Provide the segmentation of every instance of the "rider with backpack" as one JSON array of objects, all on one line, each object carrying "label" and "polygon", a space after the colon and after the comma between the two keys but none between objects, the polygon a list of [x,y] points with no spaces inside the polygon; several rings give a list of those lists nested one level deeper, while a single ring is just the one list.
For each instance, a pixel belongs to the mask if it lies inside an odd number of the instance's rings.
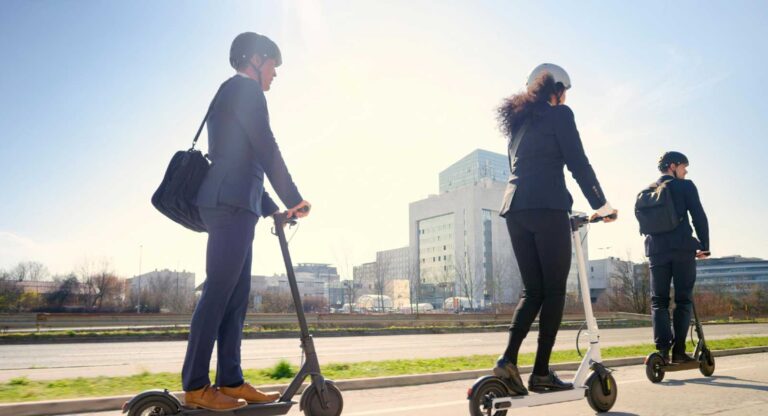
[{"label": "rider with backpack", "polygon": [[[685,179],[689,163],[687,157],[681,153],[672,151],[665,153],[658,162],[658,168],[662,174],[661,178],[638,195],[634,211],[640,224],[640,232],[645,235],[645,254],[649,258],[652,297],[651,302],[655,345],[666,362],[670,362],[670,346],[672,350],[671,363],[680,363],[694,360],[685,351],[685,339],[691,316],[691,307],[696,276],[695,260],[710,257],[708,221],[699,198],[697,189],[693,182]],[[669,317],[670,284],[674,284],[675,308],[673,316],[673,334]],[[698,240],[692,236],[693,231],[688,216],[690,212]]]}]

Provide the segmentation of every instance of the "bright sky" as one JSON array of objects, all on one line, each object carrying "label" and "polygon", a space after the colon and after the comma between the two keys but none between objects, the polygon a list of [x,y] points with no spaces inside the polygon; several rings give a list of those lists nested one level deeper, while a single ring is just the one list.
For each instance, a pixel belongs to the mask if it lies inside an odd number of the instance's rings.
[{"label": "bright sky", "polygon": [[[558,63],[570,73],[573,85],[568,95],[588,155],[611,203],[621,211],[618,223],[595,226],[590,234],[590,257],[642,255],[642,243],[632,211],[635,193],[656,178],[655,161],[664,150],[685,152],[691,161],[689,178],[695,181],[711,223],[712,254],[768,257],[765,181],[768,177],[764,82],[768,72],[768,3],[755,1],[677,2],[344,1],[4,1],[0,10],[0,125],[4,126],[0,147],[0,269],[29,259],[44,262],[53,273],[67,273],[89,259],[109,259],[119,274],[128,278],[139,271],[140,245],[143,271],[165,268],[191,269],[204,279],[205,235],[193,233],[162,217],[149,202],[173,152],[187,148],[217,86],[233,73],[227,61],[230,42],[238,32],[254,31],[271,36],[281,47],[285,61],[267,97],[274,132],[300,191],[314,208],[291,242],[293,261],[336,263],[345,278],[351,277],[352,265],[375,260],[375,251],[408,245],[408,203],[438,192],[438,172],[478,147],[503,154],[506,142],[497,128],[494,110],[504,97],[522,89],[528,71],[541,62]],[[276,239],[270,235],[268,220],[257,226],[253,274],[284,272]],[[589,207],[568,174],[576,210]]]}]

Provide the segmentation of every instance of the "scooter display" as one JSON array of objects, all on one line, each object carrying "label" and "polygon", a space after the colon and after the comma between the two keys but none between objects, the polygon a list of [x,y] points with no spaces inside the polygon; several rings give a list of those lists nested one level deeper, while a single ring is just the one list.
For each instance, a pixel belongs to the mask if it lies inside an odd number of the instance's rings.
[{"label": "scooter display", "polygon": [[517,395],[509,384],[503,379],[494,375],[480,377],[468,391],[469,408],[471,416],[505,416],[508,409],[543,405],[578,400],[585,397],[592,408],[598,412],[607,412],[612,408],[617,398],[617,384],[610,371],[602,363],[597,322],[593,313],[585,262],[579,230],[588,224],[602,221],[603,217],[597,217],[591,220],[585,215],[577,215],[570,218],[573,243],[578,263],[578,276],[590,344],[574,377],[572,390],[554,391],[542,393],[531,392],[523,396]]},{"label": "scooter display", "polygon": [[694,360],[689,362],[679,363],[666,362],[666,361],[659,352],[654,352],[645,358],[646,374],[647,378],[653,383],[658,383],[663,380],[666,372],[671,372],[689,370],[698,368],[704,377],[709,377],[714,373],[715,367],[715,360],[705,341],[703,329],[696,312],[695,304],[692,305],[694,316],[694,321],[693,325],[698,338],[693,355]]},{"label": "scooter display", "polygon": [[201,409],[191,409],[184,407],[180,401],[167,390],[151,390],[142,392],[124,404],[122,410],[130,416],[161,416],[172,415],[195,416],[261,416],[286,414],[296,402],[292,400],[306,379],[310,376],[311,382],[302,393],[299,405],[306,416],[339,416],[343,408],[343,398],[341,392],[332,381],[324,378],[321,373],[320,366],[312,337],[309,333],[308,328],[284,230],[285,225],[296,225],[296,219],[287,217],[283,212],[274,215],[274,233],[278,238],[287,273],[299,325],[301,346],[305,359],[295,377],[276,402],[261,404],[252,404],[238,409],[227,411],[213,411]]}]

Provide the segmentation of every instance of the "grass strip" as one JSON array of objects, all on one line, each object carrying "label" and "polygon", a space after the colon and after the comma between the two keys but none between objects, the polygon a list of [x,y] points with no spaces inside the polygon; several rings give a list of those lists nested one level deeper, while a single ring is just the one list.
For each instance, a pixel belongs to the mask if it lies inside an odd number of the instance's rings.
[{"label": "grass strip", "polygon": [[[144,373],[125,377],[102,377],[65,379],[46,381],[34,381],[22,376],[0,384],[0,403],[21,402],[86,397],[93,397],[135,394],[144,390],[156,388],[166,388],[172,391],[181,390],[179,373]],[[472,356],[423,359],[372,361],[349,363],[334,363],[323,365],[322,370],[325,377],[335,380],[374,377],[445,372],[491,368],[497,355],[472,355]],[[254,385],[285,383],[295,374],[296,368],[282,361],[272,368],[244,370],[245,378]],[[708,345],[713,350],[718,350],[762,346],[768,346],[768,337],[740,337],[708,341]],[[639,345],[607,347],[601,349],[603,359],[643,356],[654,350],[652,343]],[[561,350],[552,352],[551,363],[574,362],[581,360],[575,350]],[[533,363],[534,353],[520,354],[519,365],[529,365]]]}]

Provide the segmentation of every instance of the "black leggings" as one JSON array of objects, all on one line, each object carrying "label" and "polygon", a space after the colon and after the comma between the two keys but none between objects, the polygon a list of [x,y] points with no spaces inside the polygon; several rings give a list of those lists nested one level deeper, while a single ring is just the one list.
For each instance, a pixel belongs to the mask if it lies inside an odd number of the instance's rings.
[{"label": "black leggings", "polygon": [[533,373],[539,375],[548,375],[549,359],[562,318],[565,300],[566,285],[571,263],[571,236],[569,214],[563,210],[541,209],[508,212],[506,222],[524,286],[523,292],[514,314],[507,348],[504,354],[511,362],[516,363],[519,349],[538,313],[540,313],[538,347]]}]

